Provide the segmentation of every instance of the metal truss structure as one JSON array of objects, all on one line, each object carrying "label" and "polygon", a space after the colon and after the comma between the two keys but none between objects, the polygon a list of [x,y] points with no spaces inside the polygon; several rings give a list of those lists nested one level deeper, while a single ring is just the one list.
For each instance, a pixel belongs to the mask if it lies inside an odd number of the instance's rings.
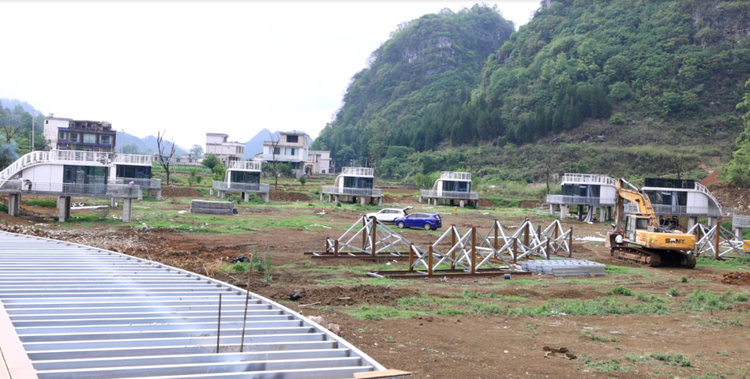
[{"label": "metal truss structure", "polygon": [[513,274],[530,274],[521,269],[517,263],[518,259],[550,259],[550,255],[563,253],[567,256],[571,256],[572,228],[566,232],[562,231],[562,226],[557,219],[546,228],[535,227],[528,219],[512,233],[496,220],[490,228],[487,234],[482,234],[475,226],[463,234],[457,227],[452,226],[424,251],[410,243],[408,271],[383,271],[367,273],[368,275],[378,277],[397,277],[408,278],[438,276],[483,276]]},{"label": "metal truss structure", "polygon": [[698,241],[696,244],[695,253],[699,256],[708,256],[718,260],[729,258],[733,255],[736,257],[745,256],[746,254],[743,249],[744,243],[743,239],[738,238],[729,230],[723,227],[719,224],[710,228],[702,224],[696,224],[686,233],[695,234]]},{"label": "metal truss structure", "polygon": [[305,255],[310,255],[314,258],[349,258],[372,259],[407,259],[410,251],[414,250],[419,254],[425,252],[414,245],[396,231],[376,219],[363,216],[348,229],[342,236],[337,239],[326,238],[324,252],[306,252]]}]

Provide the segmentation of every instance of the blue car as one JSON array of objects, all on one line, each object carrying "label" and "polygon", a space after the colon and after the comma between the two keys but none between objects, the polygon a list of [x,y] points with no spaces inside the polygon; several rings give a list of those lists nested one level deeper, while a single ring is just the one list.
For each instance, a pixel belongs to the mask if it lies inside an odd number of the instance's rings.
[{"label": "blue car", "polygon": [[395,220],[395,224],[400,228],[423,228],[426,230],[435,230],[442,227],[442,221],[439,215],[435,214],[419,213],[413,213],[403,217],[401,217]]}]

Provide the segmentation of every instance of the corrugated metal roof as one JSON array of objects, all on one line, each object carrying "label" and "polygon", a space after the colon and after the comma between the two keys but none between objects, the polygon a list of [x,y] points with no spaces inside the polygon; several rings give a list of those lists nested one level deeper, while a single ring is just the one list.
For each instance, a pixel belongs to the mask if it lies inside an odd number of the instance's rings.
[{"label": "corrugated metal roof", "polygon": [[[381,365],[339,337],[286,307],[251,293],[249,299],[243,354],[240,349],[246,291],[200,275],[150,261],[100,249],[53,240],[0,232],[0,299],[39,378],[275,378],[351,378],[354,373],[385,369]],[[219,294],[222,298],[219,349],[217,354]]]}]

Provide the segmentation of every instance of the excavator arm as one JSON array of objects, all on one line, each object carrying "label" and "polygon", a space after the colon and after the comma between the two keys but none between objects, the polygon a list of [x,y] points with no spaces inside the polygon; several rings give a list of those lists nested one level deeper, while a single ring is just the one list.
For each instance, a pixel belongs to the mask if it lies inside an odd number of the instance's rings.
[{"label": "excavator arm", "polygon": [[616,230],[619,230],[624,211],[624,201],[627,200],[637,205],[641,215],[649,218],[649,225],[657,227],[659,226],[655,212],[648,196],[637,190],[628,188],[625,188],[624,183],[633,188],[636,188],[625,180],[621,178],[616,183]]}]

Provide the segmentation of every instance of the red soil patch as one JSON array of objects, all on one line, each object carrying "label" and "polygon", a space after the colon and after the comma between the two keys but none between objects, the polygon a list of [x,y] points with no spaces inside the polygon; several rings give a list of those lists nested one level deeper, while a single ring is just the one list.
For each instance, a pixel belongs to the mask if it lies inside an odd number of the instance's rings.
[{"label": "red soil patch", "polygon": [[726,284],[737,285],[750,285],[750,273],[730,272],[723,275],[722,283]]},{"label": "red soil patch", "polygon": [[274,201],[292,201],[290,202],[299,201],[310,201],[310,197],[302,193],[288,192],[281,190],[270,190],[270,199]]},{"label": "red soil patch", "polygon": [[700,181],[700,184],[702,184],[706,186],[712,185],[720,182],[719,179],[720,172],[721,171],[717,170],[707,176],[707,177]]},{"label": "red soil patch", "polygon": [[162,187],[162,193],[163,197],[183,197],[198,198],[202,198],[203,196],[202,194],[193,188],[168,187]]}]

